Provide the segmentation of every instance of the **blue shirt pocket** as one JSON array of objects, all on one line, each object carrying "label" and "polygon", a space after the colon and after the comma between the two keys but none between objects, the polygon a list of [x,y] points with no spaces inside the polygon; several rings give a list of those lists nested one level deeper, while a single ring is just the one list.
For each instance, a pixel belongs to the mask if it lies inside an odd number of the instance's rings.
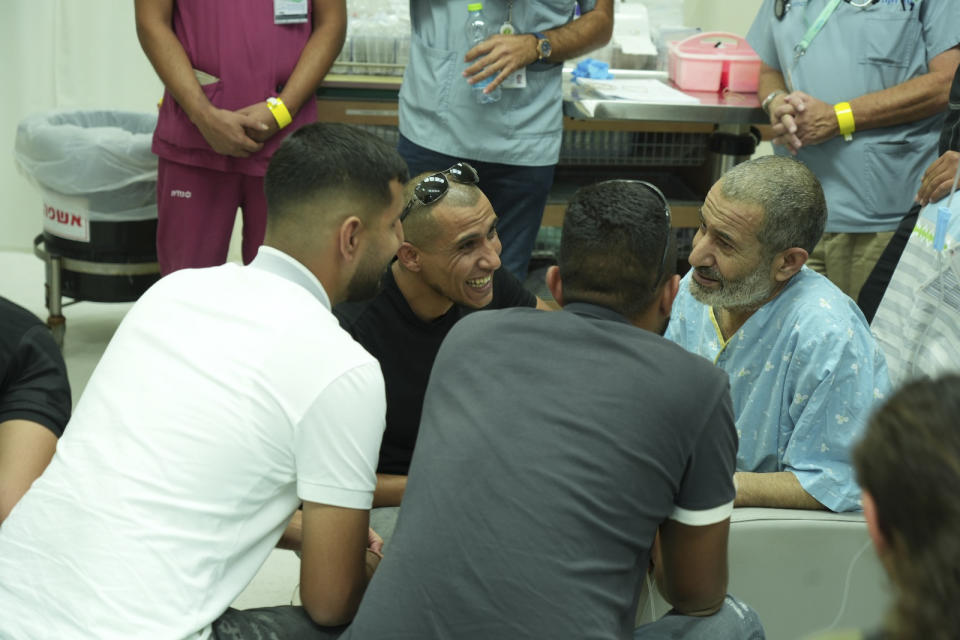
[{"label": "blue shirt pocket", "polygon": [[861,54],[859,61],[867,74],[876,78],[877,88],[888,88],[899,84],[924,71],[926,67],[926,56],[920,24],[915,18],[913,12],[896,11],[881,13],[866,18]]}]

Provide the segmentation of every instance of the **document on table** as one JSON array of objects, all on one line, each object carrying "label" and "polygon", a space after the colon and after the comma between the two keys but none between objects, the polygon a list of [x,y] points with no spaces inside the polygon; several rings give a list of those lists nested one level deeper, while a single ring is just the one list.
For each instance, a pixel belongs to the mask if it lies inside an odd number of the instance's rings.
[{"label": "document on table", "polygon": [[622,79],[598,79],[580,78],[576,80],[577,85],[588,88],[601,98],[657,104],[700,104],[699,100],[667,85],[660,80],[632,78]]}]

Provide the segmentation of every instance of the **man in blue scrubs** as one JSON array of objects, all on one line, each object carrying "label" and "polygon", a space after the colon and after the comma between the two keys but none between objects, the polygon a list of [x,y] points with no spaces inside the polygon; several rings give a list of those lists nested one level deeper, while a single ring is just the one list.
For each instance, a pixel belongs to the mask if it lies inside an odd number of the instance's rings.
[{"label": "man in blue scrubs", "polygon": [[[562,134],[561,62],[607,44],[613,27],[613,0],[579,0],[582,15],[574,20],[575,0],[485,0],[482,11],[497,33],[475,47],[468,42],[465,30],[468,3],[463,0],[410,0],[411,48],[399,99],[399,152],[407,162],[411,176],[466,160],[484,177],[483,190],[499,217],[498,231],[503,245],[502,260],[504,267],[522,281],[525,276],[558,160]],[[499,86],[503,95],[497,103],[477,104],[471,84],[492,77],[487,91]]]},{"label": "man in blue scrubs", "polygon": [[762,59],[758,93],[774,127],[776,151],[782,155],[792,153],[809,166],[821,182],[830,212],[824,237],[812,253],[807,265],[826,275],[854,300],[903,215],[911,206],[925,170],[935,158],[951,80],[960,60],[960,3],[944,1],[886,0],[765,0],[746,38]]}]

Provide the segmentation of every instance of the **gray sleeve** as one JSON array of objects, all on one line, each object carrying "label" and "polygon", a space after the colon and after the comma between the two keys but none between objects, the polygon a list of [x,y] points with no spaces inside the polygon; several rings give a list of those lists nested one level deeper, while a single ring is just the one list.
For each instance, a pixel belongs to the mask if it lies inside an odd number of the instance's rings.
[{"label": "gray sleeve", "polygon": [[764,63],[775,69],[781,69],[781,64],[771,28],[771,21],[775,20],[773,8],[773,0],[764,0],[760,7],[746,36],[747,41]]},{"label": "gray sleeve", "polygon": [[960,42],[960,2],[918,2],[927,61],[955,46]]},{"label": "gray sleeve", "polygon": [[702,526],[717,523],[729,517],[736,491],[733,482],[738,444],[729,385],[725,385],[714,403],[713,409],[708,415],[687,464],[676,499],[674,513],[669,517],[683,524]]}]

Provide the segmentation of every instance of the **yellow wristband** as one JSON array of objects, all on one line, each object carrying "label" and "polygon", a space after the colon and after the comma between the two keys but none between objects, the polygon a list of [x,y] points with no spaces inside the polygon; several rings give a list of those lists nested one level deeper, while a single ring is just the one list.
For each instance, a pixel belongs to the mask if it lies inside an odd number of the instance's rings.
[{"label": "yellow wristband", "polygon": [[271,97],[266,100],[266,102],[280,129],[282,129],[287,126],[292,122],[292,118],[287,108],[281,99],[276,97]]},{"label": "yellow wristband", "polygon": [[855,122],[851,106],[848,101],[835,104],[834,108],[836,115],[840,132],[848,142],[852,140],[852,134],[855,130]]}]

